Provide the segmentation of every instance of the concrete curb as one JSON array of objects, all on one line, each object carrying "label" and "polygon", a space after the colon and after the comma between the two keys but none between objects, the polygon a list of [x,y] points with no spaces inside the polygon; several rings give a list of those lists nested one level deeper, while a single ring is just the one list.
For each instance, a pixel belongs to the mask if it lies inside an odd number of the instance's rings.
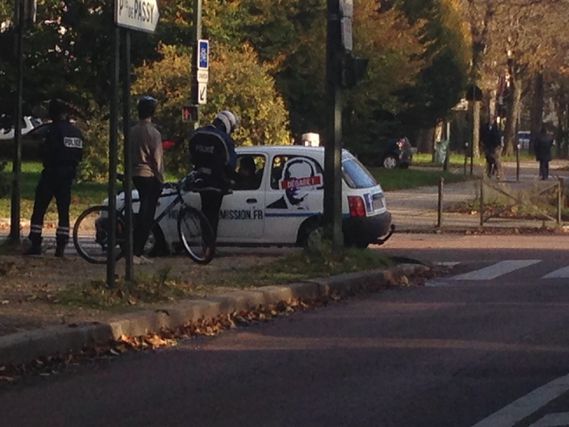
[{"label": "concrete curb", "polygon": [[239,290],[201,300],[188,300],[156,310],[129,314],[104,322],[96,322],[79,325],[63,325],[8,335],[0,338],[0,365],[14,365],[28,363],[39,357],[79,351],[86,347],[109,342],[123,336],[141,336],[164,329],[173,329],[201,319],[209,319],[239,311],[249,310],[262,305],[276,304],[294,299],[310,300],[335,295],[345,296],[361,292],[368,292],[380,289],[403,275],[409,276],[430,270],[426,265],[403,264],[389,270],[377,270],[345,274],[326,278],[321,278],[280,286],[267,286],[252,290]]}]

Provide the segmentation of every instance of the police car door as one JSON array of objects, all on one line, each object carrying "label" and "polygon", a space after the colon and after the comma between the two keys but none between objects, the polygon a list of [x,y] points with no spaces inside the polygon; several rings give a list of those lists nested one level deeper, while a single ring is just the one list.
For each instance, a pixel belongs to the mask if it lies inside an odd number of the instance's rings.
[{"label": "police car door", "polygon": [[264,214],[265,194],[263,180],[266,162],[265,156],[261,154],[247,154],[238,155],[236,168],[237,174],[233,188],[233,192],[224,197],[220,211],[218,230],[218,242],[237,243],[253,243],[262,238],[264,229]]},{"label": "police car door", "polygon": [[270,175],[270,182],[267,192],[267,204],[265,208],[265,239],[271,242],[292,244],[296,243],[298,232],[303,222],[312,217],[321,215],[323,200],[323,172],[318,162],[309,156],[293,155],[283,155],[275,155],[272,160]]}]

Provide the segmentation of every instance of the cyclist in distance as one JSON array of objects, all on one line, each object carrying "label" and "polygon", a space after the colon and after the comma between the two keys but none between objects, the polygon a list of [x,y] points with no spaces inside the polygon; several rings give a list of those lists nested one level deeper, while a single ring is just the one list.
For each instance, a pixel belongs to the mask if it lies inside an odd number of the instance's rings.
[{"label": "cyclist in distance", "polygon": [[193,165],[197,175],[196,190],[200,192],[202,211],[208,220],[216,236],[220,209],[224,195],[230,190],[231,182],[235,175],[236,160],[235,143],[231,136],[232,132],[237,128],[239,121],[237,116],[230,111],[225,110],[218,113],[211,124],[196,130],[192,135],[189,142],[190,161]]},{"label": "cyclist in distance", "polygon": [[162,140],[160,132],[156,129],[152,122],[152,118],[155,112],[158,102],[154,97],[144,95],[138,102],[137,106],[139,122],[130,129],[130,138],[132,142],[133,176],[133,183],[139,194],[140,206],[135,228],[133,247],[133,263],[138,264],[146,264],[153,262],[142,255],[145,243],[150,233],[153,222],[158,200],[161,193],[164,180],[164,170]]}]

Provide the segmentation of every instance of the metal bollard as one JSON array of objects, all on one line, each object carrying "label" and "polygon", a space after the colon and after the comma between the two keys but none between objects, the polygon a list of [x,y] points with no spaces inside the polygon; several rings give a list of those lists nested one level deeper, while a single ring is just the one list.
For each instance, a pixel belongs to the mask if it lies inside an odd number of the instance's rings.
[{"label": "metal bollard", "polygon": [[480,183],[480,226],[482,227],[484,224],[484,207],[485,209],[484,202],[484,178],[481,178]]},{"label": "metal bollard", "polygon": [[564,183],[563,178],[558,178],[557,205],[557,224],[560,225],[562,221],[563,196],[564,187]]},{"label": "metal bollard", "polygon": [[444,181],[444,177],[440,177],[439,183],[438,186],[438,207],[437,224],[437,228],[442,228],[443,220],[442,221],[443,205]]}]

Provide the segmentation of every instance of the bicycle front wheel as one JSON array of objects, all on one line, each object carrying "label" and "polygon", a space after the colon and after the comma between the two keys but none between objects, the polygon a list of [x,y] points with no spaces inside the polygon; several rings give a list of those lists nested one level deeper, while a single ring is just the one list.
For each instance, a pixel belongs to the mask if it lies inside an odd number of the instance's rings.
[{"label": "bicycle front wheel", "polygon": [[180,211],[178,218],[178,234],[184,248],[192,260],[200,264],[208,264],[213,258],[215,250],[215,237],[213,231],[209,222],[202,212],[192,207],[187,206]]},{"label": "bicycle front wheel", "polygon": [[[88,262],[96,264],[105,264],[107,261],[107,253],[109,245],[110,228],[109,221],[109,206],[101,205],[87,208],[76,220],[73,230],[73,243],[79,255]],[[116,244],[113,250],[117,259],[121,256],[121,246],[124,240],[125,224],[122,215],[117,214],[116,235]]]}]

